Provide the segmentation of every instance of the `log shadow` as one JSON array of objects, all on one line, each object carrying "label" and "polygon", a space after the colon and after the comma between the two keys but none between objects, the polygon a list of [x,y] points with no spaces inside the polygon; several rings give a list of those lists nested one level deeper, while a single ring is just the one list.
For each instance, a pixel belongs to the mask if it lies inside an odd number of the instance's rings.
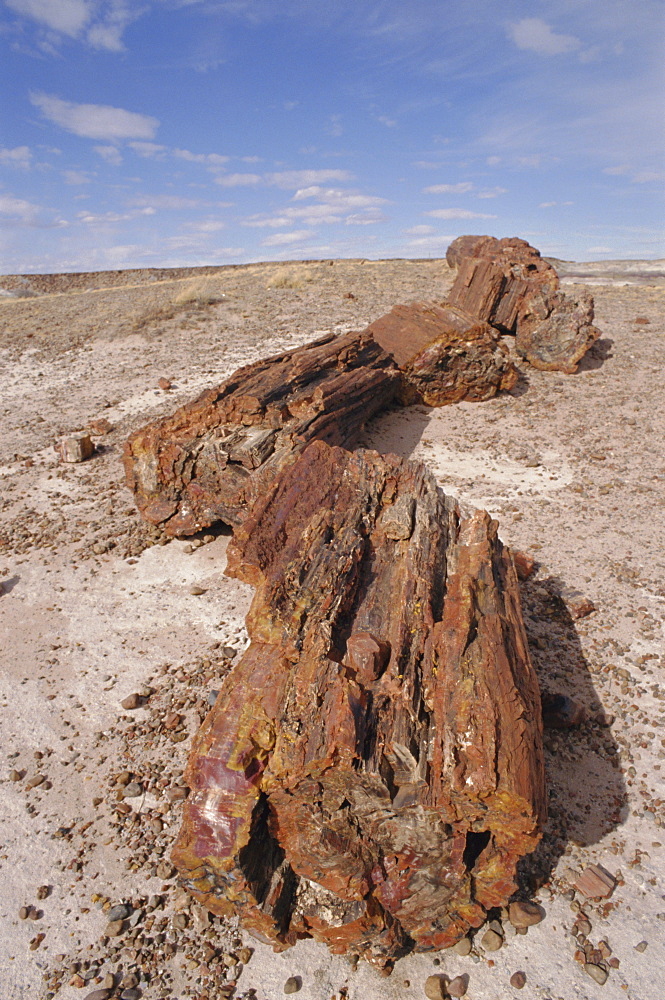
[{"label": "log shadow", "polygon": [[604,337],[596,341],[592,346],[580,360],[576,374],[587,372],[601,368],[606,361],[613,356],[612,349],[614,345],[614,340]]},{"label": "log shadow", "polygon": [[569,728],[546,728],[544,734],[545,758],[549,804],[549,816],[542,840],[537,849],[520,863],[518,878],[522,895],[529,895],[550,879],[559,860],[570,845],[588,846],[596,843],[623,822],[628,815],[627,790],[620,769],[619,748],[608,725],[612,717],[606,714],[594,685],[590,666],[584,655],[574,620],[564,600],[565,584],[555,576],[539,580],[529,579],[521,584],[522,606],[531,655],[543,693],[565,695],[584,711],[585,719]]},{"label": "log shadow", "polygon": [[0,595],[10,593],[19,582],[21,578],[17,574],[6,579],[0,581]]}]

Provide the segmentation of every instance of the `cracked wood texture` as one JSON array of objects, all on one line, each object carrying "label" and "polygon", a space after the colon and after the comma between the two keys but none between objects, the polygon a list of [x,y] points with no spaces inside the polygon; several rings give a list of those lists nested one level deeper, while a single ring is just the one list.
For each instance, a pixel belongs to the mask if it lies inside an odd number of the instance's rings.
[{"label": "cracked wood texture", "polygon": [[237,526],[258,495],[262,494],[286,464],[290,464],[311,440],[322,440],[333,445],[353,445],[363,423],[394,399],[402,380],[393,361],[366,332],[337,337],[332,334],[302,347],[239,369],[221,385],[208,390],[169,417],[152,423],[132,434],[126,444],[123,459],[127,484],[143,517],[172,536],[190,535],[219,521]]},{"label": "cracked wood texture", "polygon": [[489,323],[477,320],[446,302],[438,303],[416,303],[397,305],[389,313],[372,323],[368,329],[383,349],[392,356],[402,372],[405,383],[402,396],[404,403],[419,400],[436,407],[460,401],[484,401],[496,395],[499,391],[513,389],[519,374],[509,359],[508,352],[500,340],[499,334]]},{"label": "cracked wood texture", "polygon": [[449,264],[459,269],[447,302],[479,320],[488,322],[502,332],[516,335],[517,353],[538,369],[573,373],[577,370],[579,361],[601,334],[593,324],[594,302],[590,294],[581,290],[573,296],[564,294],[560,289],[558,277],[553,267],[541,257],[538,250],[519,238],[496,239],[488,236],[462,236],[451,243],[446,256]]},{"label": "cracked wood texture", "polygon": [[226,571],[257,588],[247,621],[251,644],[222,686],[214,707],[195,738],[185,777],[191,789],[172,857],[188,890],[215,914],[238,914],[244,926],[279,949],[310,935],[337,952],[354,952],[382,965],[409,948],[429,950],[447,947],[484,921],[487,908],[506,903],[513,891],[516,863],[537,845],[546,811],[539,690],[529,657],[513,563],[487,513],[478,511],[463,519],[423,465],[369,451],[348,452],[316,441],[273,483],[233,535]]}]

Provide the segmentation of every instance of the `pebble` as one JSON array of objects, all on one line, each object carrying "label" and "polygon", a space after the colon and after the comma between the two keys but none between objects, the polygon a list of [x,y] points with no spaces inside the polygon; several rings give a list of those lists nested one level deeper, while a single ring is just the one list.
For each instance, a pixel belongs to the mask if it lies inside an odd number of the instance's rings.
[{"label": "pebble", "polygon": [[118,937],[122,932],[124,923],[124,919],[117,919],[108,922],[104,932],[104,935],[108,937]]},{"label": "pebble", "polygon": [[27,919],[30,913],[30,908],[26,906],[22,906],[18,912],[19,919],[23,920]]},{"label": "pebble", "polygon": [[97,989],[88,994],[84,998],[84,1000],[107,1000],[111,997],[113,990],[105,988],[100,988],[102,989]]},{"label": "pebble", "polygon": [[634,950],[635,950],[640,953],[644,952],[648,946],[648,942],[643,940],[636,945]]},{"label": "pebble", "polygon": [[132,693],[124,699],[120,703],[122,707],[126,710],[132,710],[136,709],[141,706],[141,696],[137,693]]},{"label": "pebble", "polygon": [[51,887],[47,885],[43,885],[38,888],[36,893],[37,899],[42,900],[46,899],[50,895]]},{"label": "pebble", "polygon": [[284,984],[283,990],[284,994],[293,994],[299,992],[302,986],[302,983],[299,977],[294,977],[292,976],[287,979]]},{"label": "pebble", "polygon": [[462,974],[450,981],[447,987],[448,995],[453,998],[460,998],[465,996],[467,992],[469,982],[469,978],[468,974]]},{"label": "pebble", "polygon": [[432,975],[427,978],[424,984],[424,993],[428,1000],[446,1000],[447,995],[445,981],[444,977],[439,975]]},{"label": "pebble", "polygon": [[25,785],[26,789],[32,789],[39,786],[46,781],[46,777],[41,774],[37,774],[28,780]]},{"label": "pebble", "polygon": [[143,795],[143,787],[140,783],[136,782],[131,782],[126,785],[124,789],[123,794],[125,798],[136,797]]},{"label": "pebble", "polygon": [[584,968],[585,972],[600,985],[604,985],[608,977],[608,972],[600,966],[592,963],[585,963]]},{"label": "pebble", "polygon": [[525,928],[540,923],[544,917],[544,911],[539,905],[532,902],[524,901],[515,901],[510,903],[509,908],[509,920],[513,927],[518,928]]},{"label": "pebble", "polygon": [[202,595],[206,593],[205,589],[197,585],[192,585],[189,589],[189,594],[194,596],[198,596]]},{"label": "pebble", "polygon": [[142,991],[132,986],[132,988],[124,989],[120,995],[120,1000],[139,1000],[142,996]]},{"label": "pebble", "polygon": [[522,989],[525,985],[527,981],[526,974],[522,971],[517,971],[511,976],[510,980],[510,984],[513,988],[518,989]]},{"label": "pebble", "polygon": [[110,922],[119,920],[123,920],[129,917],[132,911],[132,907],[127,904],[121,903],[113,906],[107,913],[107,920]]},{"label": "pebble", "polygon": [[171,390],[172,386],[171,380],[165,377],[160,377],[158,380],[158,387],[165,391]]},{"label": "pebble", "polygon": [[16,769],[12,769],[8,774],[9,780],[13,782],[17,782],[21,780],[22,776],[20,772]]},{"label": "pebble", "polygon": [[483,935],[481,939],[481,944],[484,949],[491,952],[497,951],[503,946],[503,937],[493,929],[488,929]]},{"label": "pebble", "polygon": [[454,945],[452,950],[457,954],[463,956],[469,955],[472,949],[472,944],[471,939],[467,936],[462,938]]}]

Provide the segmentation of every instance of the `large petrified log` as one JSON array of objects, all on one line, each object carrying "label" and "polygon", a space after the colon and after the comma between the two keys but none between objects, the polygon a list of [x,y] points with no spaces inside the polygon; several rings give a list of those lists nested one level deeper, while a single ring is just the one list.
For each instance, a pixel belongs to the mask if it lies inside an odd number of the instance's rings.
[{"label": "large petrified log", "polygon": [[379,344],[398,364],[406,384],[405,401],[409,401],[409,393],[432,407],[465,400],[474,401],[488,400],[502,390],[510,390],[519,377],[496,330],[488,323],[477,320],[447,303],[417,303],[397,305],[387,314],[372,323],[368,329]]},{"label": "large petrified log", "polygon": [[281,948],[306,935],[382,964],[410,945],[424,951],[448,946],[485,919],[486,909],[509,900],[518,859],[536,847],[545,813],[540,701],[521,616],[517,580],[511,558],[497,537],[497,525],[483,511],[461,520],[455,502],[444,496],[422,464],[366,451],[351,453],[316,441],[274,482],[233,535],[227,572],[257,587],[247,622],[251,642],[196,737],[185,776],[191,788],[173,858],[189,891],[215,914],[238,913],[244,926]]},{"label": "large petrified log", "polygon": [[129,436],[123,456],[127,483],[143,517],[172,536],[189,535],[220,520],[236,526],[254,501],[273,481],[283,467],[293,461],[310,441],[319,439],[335,445],[353,445],[364,423],[394,398],[402,380],[394,363],[367,332],[337,337],[330,335],[299,348],[239,369],[221,385],[208,390],[170,416],[150,424]]},{"label": "large petrified log", "polygon": [[574,373],[581,358],[600,335],[600,331],[593,325],[594,309],[593,298],[585,291],[572,298],[561,292],[557,273],[548,262],[542,259],[538,250],[519,238],[497,239],[486,236],[463,236],[452,242],[446,254],[449,264],[459,269],[448,299],[449,304],[463,310],[478,320],[486,321],[504,333],[516,334],[516,351],[536,368]]}]

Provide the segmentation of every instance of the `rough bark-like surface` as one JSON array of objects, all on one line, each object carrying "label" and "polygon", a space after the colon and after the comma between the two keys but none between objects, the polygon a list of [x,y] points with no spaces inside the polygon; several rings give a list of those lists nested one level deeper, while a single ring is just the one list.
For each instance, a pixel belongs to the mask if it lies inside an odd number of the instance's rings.
[{"label": "rough bark-like surface", "polygon": [[353,951],[381,964],[412,944],[420,950],[446,948],[484,920],[487,908],[508,902],[518,859],[536,847],[545,813],[540,700],[523,627],[515,568],[488,515],[478,511],[464,521],[422,465],[366,451],[351,453],[315,442],[274,482],[236,532],[229,548],[229,572],[257,587],[247,624],[252,643],[222,687],[214,707],[196,737],[185,778],[192,789],[173,856],[187,888],[214,913],[238,912],[245,927],[281,948],[309,934],[338,952]]},{"label": "rough bark-like surface", "polygon": [[593,298],[585,292],[576,300],[560,292],[558,276],[550,264],[541,258],[539,252],[525,241],[517,238],[498,240],[492,237],[461,237],[449,246],[449,262],[455,261],[459,271],[448,298],[449,303],[507,333],[515,334],[517,352],[538,369],[576,372],[579,360],[601,334],[593,324]]},{"label": "rough bark-like surface", "polygon": [[224,384],[210,389],[172,415],[136,431],[127,441],[123,458],[127,482],[142,516],[172,536],[189,535],[218,521],[238,525],[253,502],[313,439],[335,445],[353,444],[365,421],[388,404],[395,396],[402,381],[393,360],[376,344],[368,332],[337,337],[330,335],[305,346],[239,369]]},{"label": "rough bark-like surface", "polygon": [[368,329],[383,349],[392,356],[402,372],[406,385],[406,401],[410,393],[429,405],[439,406],[464,400],[481,401],[495,396],[498,391],[511,389],[517,380],[518,374],[496,330],[486,322],[479,321],[446,303],[414,303],[407,305],[397,305],[389,313],[372,323]]}]

